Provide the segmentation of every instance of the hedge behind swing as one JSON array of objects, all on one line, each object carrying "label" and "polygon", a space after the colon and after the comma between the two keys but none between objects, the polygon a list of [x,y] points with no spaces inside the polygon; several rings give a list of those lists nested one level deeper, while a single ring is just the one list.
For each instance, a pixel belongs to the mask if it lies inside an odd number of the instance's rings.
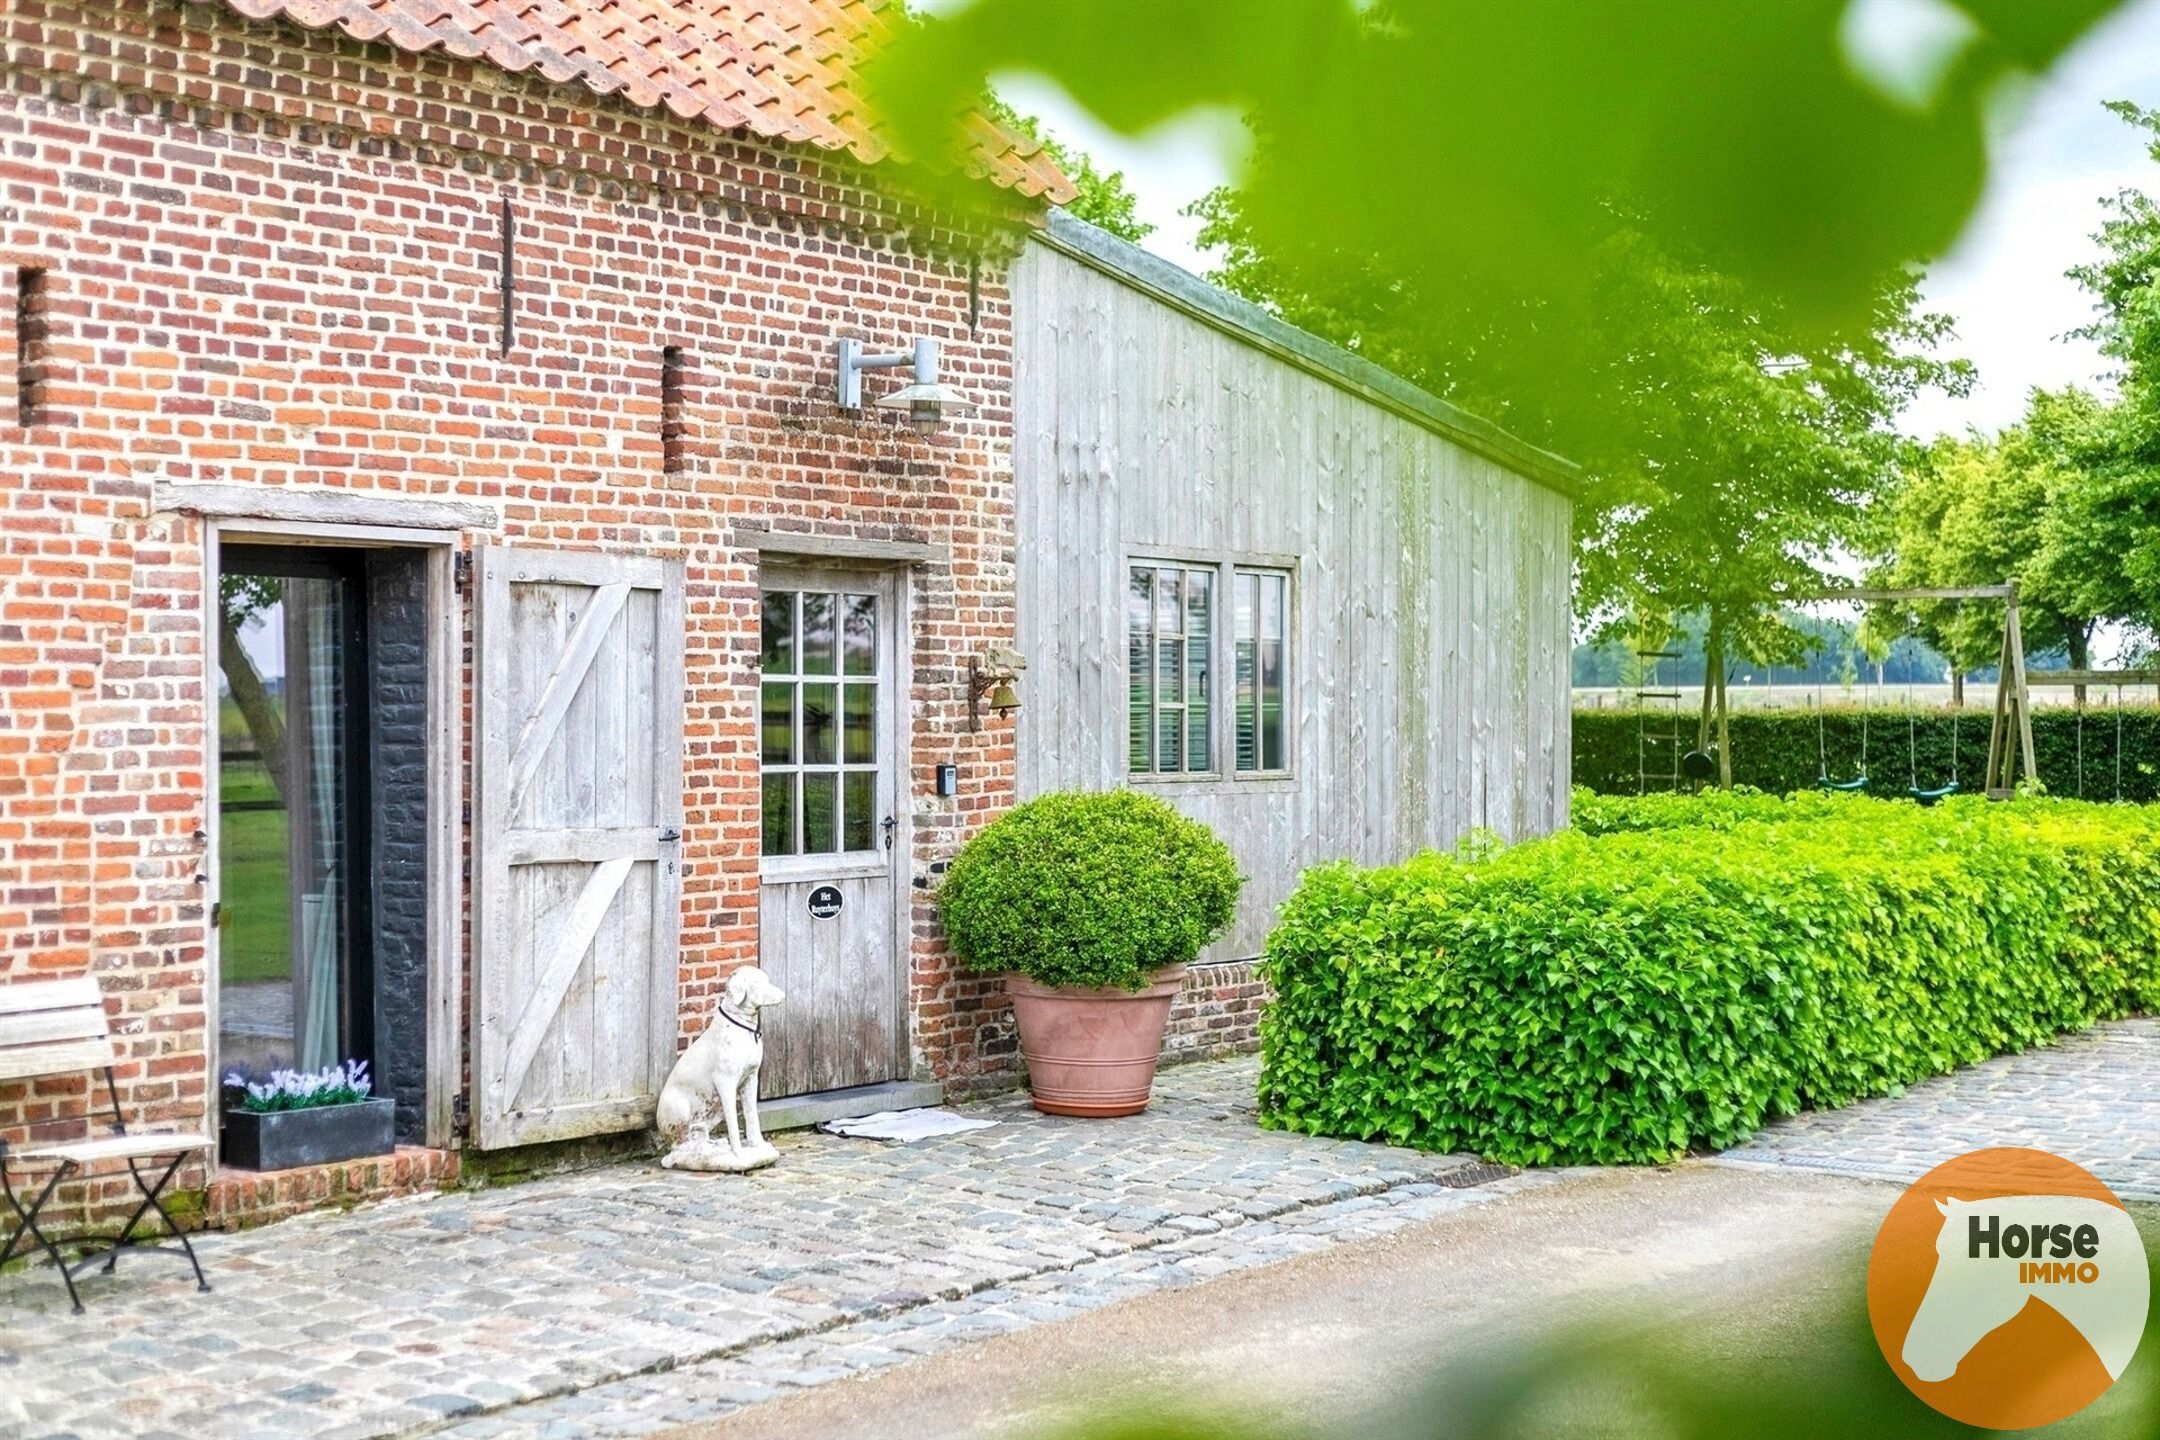
[{"label": "hedge behind swing", "polygon": [[1828,773],[1826,733],[1820,683],[1818,680],[1815,707],[1819,766],[1818,785],[1824,790],[1850,793],[1864,791],[1868,788],[1868,714],[1864,699],[1860,711],[1861,727],[1860,760],[1858,773],[1851,779],[1835,780]]},{"label": "hedge behind swing", "polygon": [[[1814,715],[1804,708],[1739,708],[1731,718],[1733,783],[1779,794],[1824,790]],[[2126,803],[2160,802],[2160,707],[2150,701],[2125,703],[2120,712],[2121,738],[2116,740],[2117,718],[2104,704],[2087,707],[2085,748],[2085,795],[2106,800],[2115,793],[2116,753],[2121,755],[2120,795]],[[1577,782],[1601,793],[1635,795],[1636,768],[1634,717],[1622,711],[1580,710],[1573,715],[1573,773]],[[2078,772],[2075,710],[2067,704],[2039,708],[2034,715],[2039,777],[2055,795],[2075,796]],[[1951,773],[1952,717],[1947,708],[1928,708],[1916,716],[1920,771],[1924,781],[1946,780]],[[1980,793],[1976,778],[1985,772],[1990,725],[1985,710],[1970,706],[1956,737],[1958,795]],[[1856,707],[1826,705],[1827,749],[1857,755],[1861,719]],[[1876,773],[1867,793],[1902,795],[1905,788]],[[1870,729],[1879,731],[1887,715],[1876,706]]]},{"label": "hedge behind swing", "polygon": [[[1923,787],[1917,782],[1918,712],[1914,703],[1915,693],[1912,681],[1908,677],[1907,690],[1908,721],[1909,797],[1923,806],[1930,806],[1959,792],[1958,743],[1962,706],[1952,706],[1951,713],[1950,777],[1947,783],[1938,787]],[[1962,677],[1964,673],[1954,652],[1950,658],[1955,676]]]}]

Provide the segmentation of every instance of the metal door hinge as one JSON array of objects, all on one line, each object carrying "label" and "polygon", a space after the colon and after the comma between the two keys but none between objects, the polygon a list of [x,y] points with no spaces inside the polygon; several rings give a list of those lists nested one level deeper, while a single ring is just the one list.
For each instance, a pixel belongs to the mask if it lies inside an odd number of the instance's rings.
[{"label": "metal door hinge", "polygon": [[470,550],[458,550],[453,556],[453,577],[454,589],[460,593],[468,592],[471,585],[473,565],[473,556]]},{"label": "metal door hinge", "polygon": [[216,929],[221,925],[222,901],[213,901],[210,907],[209,914],[209,928]]}]

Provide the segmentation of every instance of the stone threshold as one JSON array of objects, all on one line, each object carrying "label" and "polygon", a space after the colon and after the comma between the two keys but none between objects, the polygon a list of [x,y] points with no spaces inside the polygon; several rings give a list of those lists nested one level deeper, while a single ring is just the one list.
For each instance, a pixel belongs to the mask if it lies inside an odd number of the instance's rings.
[{"label": "stone threshold", "polygon": [[[413,1427],[378,1434],[389,1440],[438,1435],[463,1436],[468,1425],[474,1440],[498,1433],[521,1434],[519,1413],[645,1378],[723,1364],[776,1347],[850,1331],[869,1322],[900,1319],[990,1291],[1164,1251],[1175,1254],[1198,1243],[1214,1244],[1233,1239],[1245,1228],[1303,1215],[1320,1220],[1331,1213],[1385,1202],[1392,1191],[1420,1197],[1475,1191],[1497,1198],[1517,1186],[1546,1184],[1560,1172],[1519,1173],[1508,1167],[1481,1162],[1465,1156],[1433,1156],[1439,1166],[1366,1181],[1342,1180],[1321,1196],[1275,1204],[1253,1202],[1209,1216],[1185,1216],[1169,1230],[1119,1249],[922,1292],[895,1292],[815,1324],[777,1326],[766,1333],[692,1353],[660,1357],[650,1363],[498,1404],[478,1404]],[[639,1424],[635,1433],[671,1427]]]},{"label": "stone threshold", "polygon": [[[205,1188],[204,1229],[239,1230],[303,1215],[459,1187],[463,1170],[460,1150],[400,1146],[392,1154],[274,1172],[219,1168]],[[935,1082],[893,1081],[764,1101],[759,1108],[761,1126],[771,1132],[808,1128],[829,1120],[946,1103],[942,1086]]]},{"label": "stone threshold", "polygon": [[[204,1229],[238,1230],[276,1222],[304,1214],[458,1188],[464,1173],[460,1150],[400,1146],[392,1154],[279,1171],[253,1171],[221,1167],[211,1178],[204,1197]],[[765,1101],[759,1107],[761,1126],[771,1132],[808,1128],[829,1120],[946,1103],[942,1086],[935,1082],[893,1081]]]},{"label": "stone threshold", "polygon": [[222,1167],[211,1178],[205,1194],[204,1228],[222,1230],[250,1228],[310,1212],[349,1208],[359,1204],[432,1192],[455,1187],[461,1171],[459,1151],[401,1146],[390,1154],[278,1171],[250,1171]]},{"label": "stone threshold", "polygon": [[891,1081],[761,1101],[759,1105],[759,1125],[768,1132],[808,1128],[829,1120],[855,1118],[885,1111],[942,1106],[945,1102],[944,1088],[939,1083],[928,1081]]}]

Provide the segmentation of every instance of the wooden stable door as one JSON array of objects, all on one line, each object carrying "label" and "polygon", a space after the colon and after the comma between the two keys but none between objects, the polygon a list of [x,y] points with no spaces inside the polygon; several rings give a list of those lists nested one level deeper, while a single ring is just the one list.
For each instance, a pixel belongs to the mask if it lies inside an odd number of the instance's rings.
[{"label": "wooden stable door", "polygon": [[899,908],[907,839],[899,792],[905,776],[905,691],[898,678],[901,588],[892,573],[768,568],[762,582],[760,738],[762,821],[760,965],[786,993],[785,1004],[767,1013],[761,1093],[769,1097],[818,1092],[905,1076],[905,950]]},{"label": "wooden stable door", "polygon": [[684,625],[681,566],[649,557],[497,547],[480,550],[475,638],[477,748],[473,829],[473,1077],[476,1142],[491,1149],[646,1126],[676,1054]]}]

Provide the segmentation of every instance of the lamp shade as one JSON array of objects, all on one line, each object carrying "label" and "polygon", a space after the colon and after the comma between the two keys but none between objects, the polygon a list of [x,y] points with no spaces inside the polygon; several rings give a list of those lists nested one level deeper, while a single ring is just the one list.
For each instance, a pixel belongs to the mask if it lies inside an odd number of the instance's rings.
[{"label": "lamp shade", "polygon": [[957,415],[974,414],[977,408],[962,392],[941,383],[938,378],[938,349],[936,341],[926,337],[916,339],[909,351],[868,355],[857,340],[846,338],[839,340],[836,398],[842,409],[855,410],[862,408],[861,378],[863,371],[913,365],[913,382],[896,392],[870,402],[873,408],[906,411],[912,428],[926,437],[934,433],[947,412]]},{"label": "lamp shade", "polygon": [[908,411],[912,414],[919,413],[919,407],[933,407],[936,414],[950,413],[958,415],[973,414],[978,407],[962,392],[941,382],[912,383],[888,395],[882,396],[871,402],[874,408]]}]

